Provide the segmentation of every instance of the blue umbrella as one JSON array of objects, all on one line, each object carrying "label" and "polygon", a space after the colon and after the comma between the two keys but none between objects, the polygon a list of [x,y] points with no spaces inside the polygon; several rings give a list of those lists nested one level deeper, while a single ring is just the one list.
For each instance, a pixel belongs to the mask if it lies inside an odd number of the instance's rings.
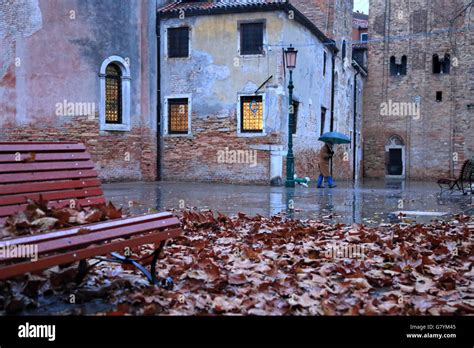
[{"label": "blue umbrella", "polygon": [[348,136],[338,132],[327,132],[320,136],[318,140],[329,143],[336,144],[347,144],[352,142]]}]

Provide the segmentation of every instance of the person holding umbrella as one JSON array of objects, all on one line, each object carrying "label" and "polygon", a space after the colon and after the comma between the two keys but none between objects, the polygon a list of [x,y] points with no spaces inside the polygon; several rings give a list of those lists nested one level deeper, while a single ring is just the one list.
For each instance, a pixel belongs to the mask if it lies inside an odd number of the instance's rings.
[{"label": "person holding umbrella", "polygon": [[317,181],[317,188],[324,188],[323,184],[324,178],[330,187],[328,188],[333,188],[337,186],[334,182],[331,174],[330,167],[330,161],[334,155],[333,146],[335,144],[343,144],[350,143],[350,138],[342,133],[334,132],[327,132],[322,135],[318,140],[325,142],[325,145],[321,148],[319,157],[319,166],[320,174]]}]

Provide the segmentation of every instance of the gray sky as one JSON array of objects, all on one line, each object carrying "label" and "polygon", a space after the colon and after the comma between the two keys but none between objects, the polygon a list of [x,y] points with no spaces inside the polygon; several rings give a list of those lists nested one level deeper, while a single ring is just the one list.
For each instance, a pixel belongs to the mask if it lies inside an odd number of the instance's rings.
[{"label": "gray sky", "polygon": [[354,0],[354,11],[358,11],[357,10],[366,14],[368,14],[369,8],[369,0]]}]

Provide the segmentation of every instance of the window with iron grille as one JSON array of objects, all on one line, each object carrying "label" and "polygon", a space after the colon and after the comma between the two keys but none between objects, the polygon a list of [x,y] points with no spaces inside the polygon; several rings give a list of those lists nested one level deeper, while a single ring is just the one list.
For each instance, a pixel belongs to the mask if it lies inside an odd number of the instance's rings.
[{"label": "window with iron grille", "polygon": [[177,98],[175,99],[168,99],[168,134],[188,134],[189,129],[188,108],[188,98]]},{"label": "window with iron grille", "polygon": [[240,99],[240,105],[241,111],[240,115],[241,119],[241,132],[263,132],[263,100],[262,96],[242,96]]},{"label": "window with iron grille", "polygon": [[122,124],[122,102],[121,73],[121,69],[117,65],[113,63],[108,65],[106,69],[105,98],[105,122],[113,124]]},{"label": "window with iron grille", "polygon": [[240,54],[242,55],[263,54],[263,40],[264,22],[256,22],[254,23],[240,23]]},{"label": "window with iron grille", "polygon": [[182,27],[178,28],[168,28],[168,58],[184,58],[189,56],[189,27]]}]

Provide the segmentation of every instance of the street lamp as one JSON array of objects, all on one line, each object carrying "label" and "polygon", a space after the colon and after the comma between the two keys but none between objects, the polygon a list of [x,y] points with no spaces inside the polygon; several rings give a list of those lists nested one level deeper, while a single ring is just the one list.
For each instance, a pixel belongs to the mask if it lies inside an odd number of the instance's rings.
[{"label": "street lamp", "polygon": [[294,111],[293,98],[292,96],[294,88],[292,78],[292,72],[296,65],[297,50],[296,50],[291,46],[284,51],[286,67],[289,71],[290,76],[288,88],[289,92],[289,111],[288,134],[288,150],[286,162],[286,173],[287,177],[285,187],[295,187],[294,172],[293,138]]}]

